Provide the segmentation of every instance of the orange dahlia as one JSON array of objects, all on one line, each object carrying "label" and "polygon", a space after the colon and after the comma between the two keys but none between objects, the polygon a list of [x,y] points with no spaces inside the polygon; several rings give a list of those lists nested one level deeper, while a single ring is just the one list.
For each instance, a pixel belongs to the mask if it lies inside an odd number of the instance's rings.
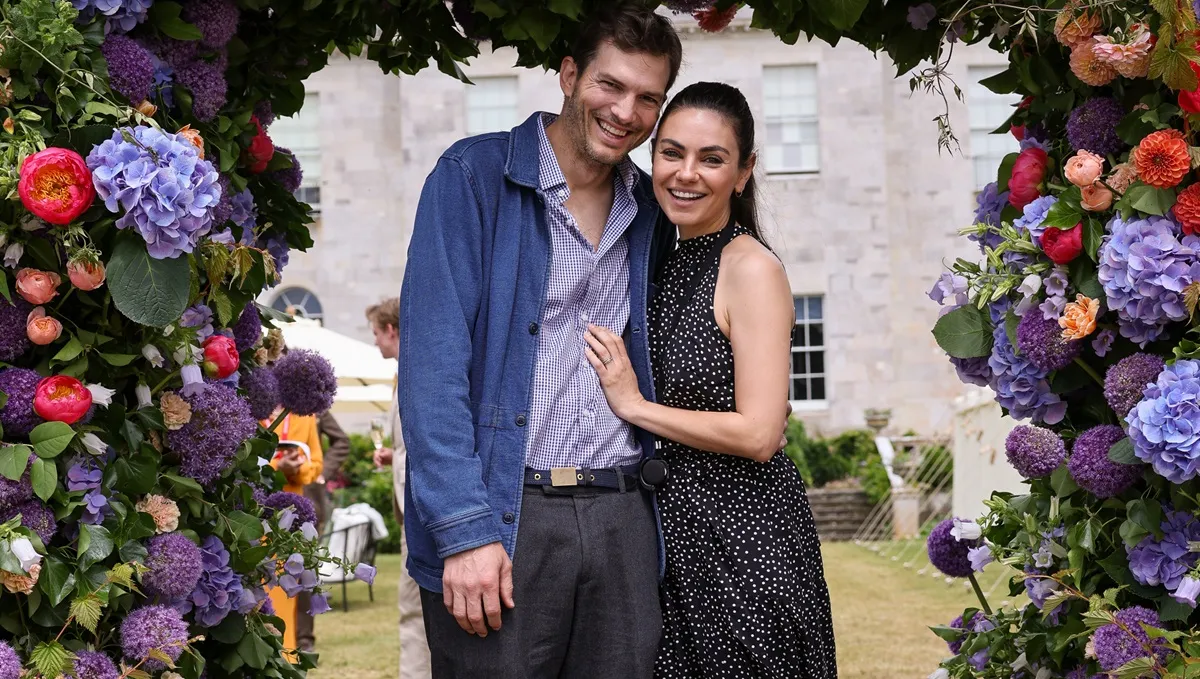
[{"label": "orange dahlia", "polygon": [[1117,72],[1115,68],[1097,55],[1093,48],[1096,43],[1095,38],[1088,38],[1071,49],[1070,66],[1071,70],[1080,80],[1089,85],[1097,87],[1106,85],[1116,78]]},{"label": "orange dahlia", "polygon": [[1184,234],[1189,235],[1200,235],[1200,184],[1192,184],[1183,190],[1178,196],[1173,209],[1177,221],[1181,224]]},{"label": "orange dahlia", "polygon": [[1141,141],[1132,154],[1134,163],[1139,179],[1146,184],[1159,188],[1170,188],[1176,186],[1190,170],[1190,160],[1188,145],[1181,131],[1174,129],[1164,129],[1152,133]]},{"label": "orange dahlia", "polygon": [[1071,49],[1082,43],[1086,43],[1101,27],[1101,22],[1100,18],[1085,11],[1079,12],[1074,2],[1060,11],[1055,23],[1054,34],[1061,44]]}]

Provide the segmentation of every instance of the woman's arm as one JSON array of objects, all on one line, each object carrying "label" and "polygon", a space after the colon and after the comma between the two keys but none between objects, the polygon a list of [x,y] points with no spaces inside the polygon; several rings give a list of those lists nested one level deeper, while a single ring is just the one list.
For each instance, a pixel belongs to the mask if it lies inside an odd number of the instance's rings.
[{"label": "woman's arm", "polygon": [[725,256],[717,288],[717,318],[725,318],[734,356],[734,383],[736,412],[704,412],[664,406],[646,401],[641,396],[621,338],[605,328],[593,326],[589,331],[589,360],[596,369],[612,409],[617,416],[656,435],[699,449],[745,457],[765,463],[778,451],[786,424],[791,330],[794,323],[794,309],[786,274],[777,259],[755,242],[753,249],[743,247]]}]

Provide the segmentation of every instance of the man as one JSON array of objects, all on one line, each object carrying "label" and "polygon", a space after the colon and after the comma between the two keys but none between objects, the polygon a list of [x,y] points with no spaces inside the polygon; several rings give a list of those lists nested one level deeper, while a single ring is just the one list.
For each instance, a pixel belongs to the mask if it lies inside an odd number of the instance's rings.
[{"label": "man", "polygon": [[[425,637],[419,588],[406,571],[402,569],[399,582],[400,640],[399,679],[430,679],[429,651]],[[406,453],[399,420],[395,386],[388,425],[394,449],[385,447],[376,451],[374,462],[379,467],[391,465],[393,472],[393,503],[397,524],[404,526],[404,511]],[[366,315],[372,327],[376,345],[385,359],[397,358],[399,347],[399,298],[392,297],[366,309]],[[407,560],[406,541],[402,535],[400,542],[402,563]]]},{"label": "man", "polygon": [[434,677],[505,679],[651,677],[661,631],[657,585],[661,559],[652,496],[638,485],[638,464],[653,453],[653,437],[633,430],[612,414],[582,349],[588,322],[624,332],[642,391],[653,398],[646,327],[649,272],[674,235],[656,228],[658,213],[649,179],[628,160],[628,153],[649,137],[679,67],[682,48],[669,20],[640,5],[616,2],[584,27],[558,78],[565,98],[561,115],[537,114],[509,133],[490,134],[459,141],[444,154],[423,186],[402,290],[399,396],[404,438],[409,451],[406,501],[407,568],[420,588]]}]

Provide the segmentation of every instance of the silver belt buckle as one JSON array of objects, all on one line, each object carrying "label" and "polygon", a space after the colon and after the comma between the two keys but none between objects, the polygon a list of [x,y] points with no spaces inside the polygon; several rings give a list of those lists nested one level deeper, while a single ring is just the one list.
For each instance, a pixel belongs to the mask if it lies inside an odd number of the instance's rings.
[{"label": "silver belt buckle", "polygon": [[551,487],[563,487],[578,486],[578,481],[577,475],[575,467],[569,468],[560,467],[556,468],[551,468]]}]

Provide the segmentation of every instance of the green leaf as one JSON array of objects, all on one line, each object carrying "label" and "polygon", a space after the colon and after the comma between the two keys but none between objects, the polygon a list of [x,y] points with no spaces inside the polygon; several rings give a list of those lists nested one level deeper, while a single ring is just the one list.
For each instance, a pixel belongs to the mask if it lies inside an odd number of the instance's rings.
[{"label": "green leaf", "polygon": [[1016,70],[1010,65],[1008,68],[995,75],[980,80],[979,84],[991,91],[998,94],[1008,94],[1016,92],[1020,84],[1019,76]]},{"label": "green leaf", "polygon": [[810,0],[807,4],[811,12],[840,31],[849,31],[862,15],[868,3],[867,0]]},{"label": "green leaf", "polygon": [[180,17],[182,6],[175,2],[169,2],[159,1],[150,6],[149,17],[152,24],[169,37],[185,41],[195,41],[203,38],[203,34],[196,26],[184,21]]},{"label": "green leaf", "polygon": [[33,463],[31,473],[31,481],[35,495],[44,501],[48,500],[54,493],[57,486],[57,465],[52,461],[37,457]]},{"label": "green leaf", "polygon": [[991,323],[987,313],[968,303],[939,318],[932,332],[939,346],[951,356],[958,358],[967,358],[989,356],[992,349],[993,340]]},{"label": "green leaf", "polygon": [[255,541],[261,538],[264,534],[262,524],[260,519],[240,510],[229,513],[225,518],[229,521],[231,529],[234,534],[239,540],[247,543]]},{"label": "green leaf", "polygon": [[50,459],[55,458],[64,451],[77,434],[69,425],[56,421],[42,423],[34,428],[30,434],[30,439],[35,451],[40,457]]},{"label": "green leaf", "polygon": [[1126,520],[1119,526],[1119,534],[1127,547],[1131,549],[1137,546],[1138,543],[1150,533],[1132,520]]},{"label": "green leaf", "polygon": [[1149,215],[1163,216],[1175,204],[1176,194],[1174,189],[1162,189],[1141,184],[1128,188],[1127,194],[1130,205],[1135,209]]},{"label": "green leaf", "polygon": [[24,474],[28,466],[29,458],[33,451],[26,445],[3,445],[0,449],[0,475],[12,481],[18,481]]},{"label": "green leaf", "polygon": [[75,585],[75,577],[68,565],[56,557],[49,556],[42,562],[42,568],[38,581],[38,586],[49,600],[52,606],[56,606],[63,601]]},{"label": "green leaf", "polygon": [[1011,178],[1012,169],[1020,153],[1013,152],[1004,157],[998,169],[997,180],[997,192],[1001,193],[1008,190],[1008,185]]},{"label": "green leaf", "polygon": [[239,655],[248,666],[257,669],[265,668],[267,662],[275,653],[271,646],[264,641],[256,634],[252,633],[243,636],[237,647]]},{"label": "green leaf", "polygon": [[1005,316],[1005,333],[1012,347],[1019,353],[1017,337],[1017,332],[1020,321],[1020,317],[1010,309]]},{"label": "green leaf", "polygon": [[1093,262],[1098,262],[1098,251],[1100,248],[1104,234],[1104,226],[1101,221],[1093,217],[1088,217],[1084,222],[1082,239],[1085,252]]},{"label": "green leaf", "polygon": [[1195,50],[1184,45],[1177,45],[1169,40],[1163,40],[1160,35],[1160,40],[1151,55],[1149,74],[1150,79],[1160,79],[1169,87],[1174,90],[1187,91],[1194,91],[1200,83],[1196,75],[1189,66],[1189,59],[1196,54]]},{"label": "green leaf", "polygon": [[582,9],[582,0],[549,0],[548,7],[552,12],[565,16],[572,20],[577,20]]},{"label": "green leaf", "polygon": [[233,318],[233,310],[231,301],[227,293],[222,288],[214,286],[210,290],[209,299],[217,316],[219,323],[223,326],[229,326]]},{"label": "green leaf", "polygon": [[189,495],[202,497],[204,493],[202,486],[194,480],[189,478],[170,473],[165,473],[161,475],[165,480],[169,481],[172,487],[172,496],[187,496]]},{"label": "green leaf", "polygon": [[495,0],[475,0],[473,7],[475,11],[482,13],[491,19],[499,19],[506,15],[507,11],[496,4]]},{"label": "green leaf", "polygon": [[64,363],[75,359],[83,350],[83,346],[77,337],[71,336],[67,344],[60,349],[51,359],[52,362]]},{"label": "green leaf", "polygon": [[[81,564],[85,568],[101,561],[109,556],[115,547],[109,532],[103,525],[80,524],[80,534]],[[86,533],[89,538],[87,546],[83,548],[83,537]]]},{"label": "green leaf", "polygon": [[57,641],[39,643],[30,654],[30,659],[37,669],[43,676],[54,677],[58,676],[64,672],[68,661],[73,655]]},{"label": "green leaf", "polygon": [[1060,465],[1051,475],[1051,485],[1054,490],[1056,495],[1060,498],[1066,498],[1078,490],[1078,486],[1074,481],[1065,465]]},{"label": "green leaf", "polygon": [[96,628],[101,616],[101,601],[93,594],[84,597],[75,599],[70,606],[70,614],[82,625],[92,633],[96,633]]},{"label": "green leaf", "polygon": [[1109,459],[1120,464],[1131,465],[1138,465],[1143,463],[1135,454],[1131,438],[1126,437],[1120,440],[1111,446],[1107,454]]},{"label": "green leaf", "polygon": [[119,241],[108,264],[107,281],[114,303],[119,311],[131,320],[142,325],[162,328],[178,319],[187,307],[190,282],[190,270],[187,258],[155,259],[148,254],[143,243],[137,237],[125,237]]},{"label": "green leaf", "polygon": [[96,146],[107,140],[111,139],[115,129],[113,125],[95,124],[65,129],[53,138],[47,145],[72,149],[85,157]]},{"label": "green leaf", "polygon": [[159,462],[157,455],[151,454],[143,450],[135,455],[118,457],[110,466],[114,470],[116,481],[116,487],[123,492],[133,495],[144,494],[152,489],[156,481]]},{"label": "green leaf", "polygon": [[1077,291],[1092,299],[1103,299],[1105,292],[1099,281],[1096,266],[1086,258],[1077,257],[1070,264],[1068,268],[1068,277],[1071,284]]},{"label": "green leaf", "polygon": [[121,545],[118,551],[119,556],[122,561],[128,563],[144,563],[148,555],[148,551],[145,546],[135,540],[131,540]]},{"label": "green leaf", "polygon": [[139,356],[131,354],[121,354],[99,353],[100,358],[111,365],[119,367],[125,366],[129,364]]},{"label": "green leaf", "polygon": [[1050,227],[1064,229],[1070,229],[1077,225],[1082,220],[1083,216],[1080,211],[1071,207],[1067,201],[1061,200],[1052,205],[1042,223],[1046,227]]},{"label": "green leaf", "polygon": [[224,644],[234,644],[240,641],[246,634],[246,625],[244,616],[236,613],[231,613],[224,618],[220,624],[210,630],[210,635],[217,641]]},{"label": "green leaf", "polygon": [[8,278],[8,274],[5,272],[0,272],[0,293],[6,301],[8,301],[10,305],[13,304]]}]

